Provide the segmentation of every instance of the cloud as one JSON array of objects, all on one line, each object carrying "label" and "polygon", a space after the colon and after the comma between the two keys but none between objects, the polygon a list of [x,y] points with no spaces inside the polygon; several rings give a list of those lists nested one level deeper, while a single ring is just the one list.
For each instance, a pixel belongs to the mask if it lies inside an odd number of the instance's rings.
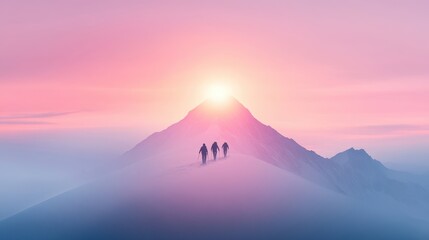
[{"label": "cloud", "polygon": [[47,125],[54,124],[51,122],[38,120],[41,119],[47,119],[52,118],[78,113],[78,111],[64,111],[62,112],[50,112],[30,113],[26,113],[11,115],[6,115],[0,116],[0,125]]},{"label": "cloud", "polygon": [[[0,120],[3,119],[9,119],[13,120],[24,119],[32,119],[49,118],[62,116],[76,113],[78,112],[74,111],[70,111],[68,112],[53,112],[33,113],[28,113],[13,115],[0,116]],[[8,121],[4,121],[2,122],[6,122]],[[9,122],[13,122],[15,121],[11,121]]]},{"label": "cloud", "polygon": [[52,124],[51,122],[37,121],[18,121],[20,120],[6,121],[0,120],[0,125],[47,125]]},{"label": "cloud", "polygon": [[388,124],[384,125],[370,125],[354,127],[345,128],[344,131],[345,133],[363,135],[380,135],[407,134],[418,133],[416,134],[423,133],[429,133],[429,126],[425,125],[400,124]]}]

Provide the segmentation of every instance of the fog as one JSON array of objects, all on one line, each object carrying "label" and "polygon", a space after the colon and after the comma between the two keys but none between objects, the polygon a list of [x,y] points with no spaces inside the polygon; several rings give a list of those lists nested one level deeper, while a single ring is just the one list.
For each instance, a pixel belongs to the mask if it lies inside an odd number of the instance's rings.
[{"label": "fog", "polygon": [[32,131],[21,132],[10,135],[0,135],[0,196],[0,219],[4,218],[65,191],[81,184],[91,177],[86,173],[103,166],[106,162],[111,161],[129,149],[146,134],[134,130],[126,129],[64,129],[62,130]]}]

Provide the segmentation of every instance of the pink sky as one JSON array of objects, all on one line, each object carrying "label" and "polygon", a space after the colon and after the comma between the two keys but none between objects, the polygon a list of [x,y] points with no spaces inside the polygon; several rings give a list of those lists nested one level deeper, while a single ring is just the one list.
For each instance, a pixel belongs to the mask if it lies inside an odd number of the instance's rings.
[{"label": "pink sky", "polygon": [[17,1],[0,2],[0,130],[0,134],[39,129],[44,130],[97,127],[121,127],[134,128],[146,133],[159,130],[182,118],[187,112],[206,98],[206,89],[214,81],[231,86],[233,95],[249,108],[257,118],[318,152],[329,155],[351,145],[381,152],[400,146],[427,146],[429,142],[429,43],[428,1],[322,1],[228,1],[151,1],[53,1]]}]

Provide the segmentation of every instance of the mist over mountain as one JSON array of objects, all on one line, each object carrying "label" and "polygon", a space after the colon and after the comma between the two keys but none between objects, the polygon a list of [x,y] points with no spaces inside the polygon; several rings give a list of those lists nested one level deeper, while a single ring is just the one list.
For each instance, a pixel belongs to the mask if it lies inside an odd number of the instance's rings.
[{"label": "mist over mountain", "polygon": [[[220,238],[259,239],[263,238],[282,239],[286,237],[294,239],[423,239],[429,236],[427,225],[429,221],[429,190],[418,180],[414,179],[412,174],[401,173],[390,170],[363,150],[349,149],[329,159],[305,148],[254,118],[250,111],[233,97],[222,103],[207,100],[188,113],[185,118],[162,131],[153,134],[128,151],[104,175],[89,183],[19,213],[0,223],[0,237],[7,239],[101,239],[181,238],[216,239]],[[214,160],[210,157],[207,165],[201,166],[197,151],[203,142],[210,146],[215,140],[219,143],[228,142],[230,149],[228,157]]]},{"label": "mist over mountain", "polygon": [[387,195],[399,201],[413,203],[407,196],[426,205],[429,211],[429,191],[418,184],[403,180],[394,177],[393,171],[387,168],[380,162],[372,158],[365,150],[352,148],[340,153],[329,159],[322,157],[313,151],[307,150],[292,139],[285,137],[274,129],[260,122],[239,102],[234,98],[230,97],[224,104],[219,105],[215,102],[207,100],[188,113],[187,117],[163,131],[152,135],[128,152],[127,156],[136,161],[148,156],[165,151],[173,151],[191,153],[184,159],[191,158],[200,144],[204,142],[209,143],[216,140],[224,140],[229,142],[234,152],[251,156],[303,177],[317,184],[341,193],[358,196],[365,196],[372,193]]}]

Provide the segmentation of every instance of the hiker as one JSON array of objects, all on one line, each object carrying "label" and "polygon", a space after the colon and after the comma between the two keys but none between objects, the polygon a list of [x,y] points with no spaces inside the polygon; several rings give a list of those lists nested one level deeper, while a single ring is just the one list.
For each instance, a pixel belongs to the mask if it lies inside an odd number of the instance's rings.
[{"label": "hiker", "polygon": [[217,142],[214,142],[211,147],[211,152],[212,150],[214,160],[216,160],[217,154],[218,150],[219,152],[220,150],[218,146]]},{"label": "hiker", "polygon": [[227,143],[228,142],[224,142],[222,146],[224,157],[225,158],[226,158],[228,149],[229,149],[229,147]]},{"label": "hiker", "polygon": [[207,147],[206,146],[204,142],[203,144],[199,151],[199,155],[201,152],[202,158],[202,164],[206,164],[207,157],[208,151]]}]

